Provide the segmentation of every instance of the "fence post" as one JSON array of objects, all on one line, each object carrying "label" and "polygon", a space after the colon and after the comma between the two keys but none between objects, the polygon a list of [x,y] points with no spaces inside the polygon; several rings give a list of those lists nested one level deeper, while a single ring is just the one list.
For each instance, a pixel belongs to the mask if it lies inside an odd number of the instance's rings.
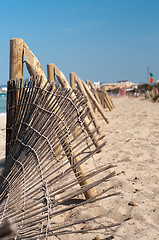
[{"label": "fence post", "polygon": [[24,53],[26,65],[28,71],[31,77],[32,76],[42,76],[42,84],[44,87],[45,83],[46,85],[47,79],[43,70],[40,63],[37,58],[32,52],[24,41],[23,40]]},{"label": "fence post", "polygon": [[15,80],[15,88],[17,89],[16,92],[16,96],[15,103],[12,103],[12,106],[16,105],[18,103],[19,95],[20,79],[23,79],[23,51],[24,53],[23,42],[24,42],[23,39],[19,38],[12,38],[10,41],[10,56],[9,73],[9,80]]},{"label": "fence post", "polygon": [[[8,93],[7,96],[7,105],[6,124],[6,159],[9,153],[9,146],[11,135],[11,129],[9,129],[12,124],[15,120],[16,111],[15,107],[12,111],[10,111],[9,107],[14,107],[16,106],[18,102],[19,95],[20,79],[24,78],[23,77],[23,40],[19,38],[14,38],[10,39],[10,53],[9,72],[9,80],[7,84],[7,90],[16,89],[16,95],[14,95],[14,98],[11,98],[12,92]],[[15,85],[14,83],[10,80],[15,80]],[[14,114],[11,113],[15,112],[14,113]]]},{"label": "fence post", "polygon": [[12,79],[16,80],[17,79],[23,78],[23,39],[17,38],[12,38],[10,41],[10,58],[9,73],[9,77],[10,81]]},{"label": "fence post", "polygon": [[83,82],[83,84],[85,88],[86,91],[93,102],[97,108],[98,110],[99,111],[106,122],[109,123],[108,119],[106,118],[105,113],[101,106],[95,98],[93,94],[86,83]]},{"label": "fence post", "polygon": [[75,82],[75,75],[77,74],[73,73],[70,73],[70,84],[72,88],[72,89],[76,89]]},{"label": "fence post", "polygon": [[98,127],[98,130],[97,130],[100,135],[101,133],[101,128],[99,126],[97,118],[95,113],[94,112],[93,108],[89,99],[87,92],[86,92],[84,87],[82,83],[82,80],[81,80],[77,77],[76,81],[78,85],[78,87],[82,93],[86,96],[89,109],[90,109],[90,114],[94,124],[97,129]]},{"label": "fence post", "polygon": [[53,64],[47,64],[47,78],[50,83],[55,82],[55,65]]}]

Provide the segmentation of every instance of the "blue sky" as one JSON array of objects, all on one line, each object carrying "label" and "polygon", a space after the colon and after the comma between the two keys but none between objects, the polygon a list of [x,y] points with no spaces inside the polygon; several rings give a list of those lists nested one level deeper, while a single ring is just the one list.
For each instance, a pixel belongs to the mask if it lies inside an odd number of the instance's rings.
[{"label": "blue sky", "polygon": [[[9,77],[9,46],[11,38],[23,38],[33,52],[39,60],[45,73],[47,63],[55,63],[69,80],[69,72],[76,72],[81,79],[86,80],[105,82],[115,82],[119,80],[127,80],[135,82],[143,83],[147,81],[147,66],[154,75],[154,80],[159,79],[159,0],[64,0],[0,0],[0,44],[1,48],[0,53],[0,84],[5,84]],[[28,73],[24,70],[24,77]]]}]

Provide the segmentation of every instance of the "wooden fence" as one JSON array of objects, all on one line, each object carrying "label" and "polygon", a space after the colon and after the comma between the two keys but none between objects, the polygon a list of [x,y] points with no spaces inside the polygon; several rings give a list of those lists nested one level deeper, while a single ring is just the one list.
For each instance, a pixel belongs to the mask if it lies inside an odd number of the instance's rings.
[{"label": "wooden fence", "polygon": [[[45,75],[38,60],[29,49],[22,39],[11,39],[10,62],[10,80],[8,81],[7,104],[6,150],[6,162],[4,171],[0,179],[0,229],[5,228],[9,240],[16,236],[16,239],[47,239],[53,236],[88,232],[94,229],[98,230],[103,228],[106,229],[111,226],[99,226],[93,221],[97,218],[90,218],[77,221],[59,223],[55,221],[56,217],[68,211],[75,209],[80,210],[81,206],[109,197],[119,194],[111,191],[114,187],[105,187],[102,191],[97,191],[96,186],[108,180],[116,174],[109,170],[115,166],[106,164],[93,169],[87,169],[85,163],[96,153],[101,151],[105,144],[98,123],[93,107],[96,107],[103,117],[106,122],[108,122],[104,111],[99,102],[98,98],[78,76],[74,75],[79,90],[75,89],[75,85],[72,89],[63,73],[53,64],[48,65],[48,81]],[[22,71],[23,52],[24,52],[26,64],[31,78],[23,82]],[[71,226],[76,226],[82,222],[87,222],[92,221],[91,228],[74,230]],[[71,199],[77,198],[80,194],[84,194],[85,198],[81,201],[67,206],[67,202]],[[17,227],[12,231],[9,223],[7,226],[7,219],[11,220]],[[105,170],[104,177],[93,180],[92,178]],[[59,80],[60,86],[55,83],[55,76]],[[110,225],[115,226],[119,224]]]}]

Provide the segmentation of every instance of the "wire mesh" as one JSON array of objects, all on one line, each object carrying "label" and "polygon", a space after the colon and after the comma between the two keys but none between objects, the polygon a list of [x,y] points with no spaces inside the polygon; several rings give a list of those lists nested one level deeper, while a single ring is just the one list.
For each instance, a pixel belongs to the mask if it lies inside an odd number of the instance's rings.
[{"label": "wire mesh", "polygon": [[[114,172],[108,172],[105,176],[94,181],[89,181],[94,176],[113,167],[112,165],[106,166],[102,166],[96,169],[90,169],[81,174],[81,166],[88,160],[101,148],[105,145],[104,141],[97,149],[93,144],[90,137],[91,133],[87,131],[87,126],[83,125],[84,119],[89,113],[86,99],[79,91],[74,90],[74,99],[71,98],[72,91],[61,87],[60,85],[55,87],[55,83],[51,83],[47,82],[45,86],[41,88],[42,78],[36,77],[27,80],[23,83],[22,79],[18,81],[12,80],[8,82],[7,105],[6,160],[4,172],[0,178],[0,221],[1,227],[7,219],[11,219],[17,226],[17,231],[15,239],[46,239],[52,236],[56,236],[87,232],[94,229],[98,230],[102,228],[106,229],[108,226],[100,227],[95,224],[92,228],[82,230],[75,227],[82,222],[91,221],[95,219],[86,219],[77,221],[59,222],[59,217],[69,211],[74,210],[80,211],[82,206],[110,196],[118,194],[119,193],[106,193],[113,188],[108,188],[89,199],[83,199],[71,204],[71,200],[75,199],[78,200],[79,195],[82,194],[103,182],[114,176]],[[93,132],[97,132],[96,127]],[[9,236],[8,239],[13,239]]]}]

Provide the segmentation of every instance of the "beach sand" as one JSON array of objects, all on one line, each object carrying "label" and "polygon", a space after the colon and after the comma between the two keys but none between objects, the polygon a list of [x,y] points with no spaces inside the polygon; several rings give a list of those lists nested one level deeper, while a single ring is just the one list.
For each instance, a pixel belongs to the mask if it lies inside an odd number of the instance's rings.
[{"label": "beach sand", "polygon": [[[116,191],[122,192],[119,196],[115,196],[90,205],[90,209],[85,210],[85,214],[93,216],[96,214],[105,214],[105,217],[97,221],[99,224],[105,224],[108,222],[121,222],[127,218],[132,218],[129,220],[124,222],[117,228],[113,234],[115,240],[134,240],[138,239],[143,240],[150,240],[159,239],[159,189],[158,185],[159,181],[159,103],[154,103],[149,100],[138,98],[133,98],[124,97],[120,98],[113,98],[113,100],[115,107],[112,112],[106,111],[106,114],[109,119],[110,123],[106,124],[103,119],[99,115],[99,121],[106,136],[105,139],[107,143],[104,149],[104,152],[96,154],[94,158],[96,164],[109,164],[109,163],[117,165],[115,169],[117,175],[111,180],[109,184],[116,185]],[[0,148],[0,166],[3,166],[3,161],[5,153],[5,117],[0,115],[0,139],[1,143]],[[99,236],[99,239],[106,239],[106,235],[94,232],[86,237],[84,234],[71,236],[61,236],[57,239],[94,239],[95,236]],[[67,213],[67,219],[74,217],[75,219],[79,219],[79,216],[71,215],[71,213]]]}]

